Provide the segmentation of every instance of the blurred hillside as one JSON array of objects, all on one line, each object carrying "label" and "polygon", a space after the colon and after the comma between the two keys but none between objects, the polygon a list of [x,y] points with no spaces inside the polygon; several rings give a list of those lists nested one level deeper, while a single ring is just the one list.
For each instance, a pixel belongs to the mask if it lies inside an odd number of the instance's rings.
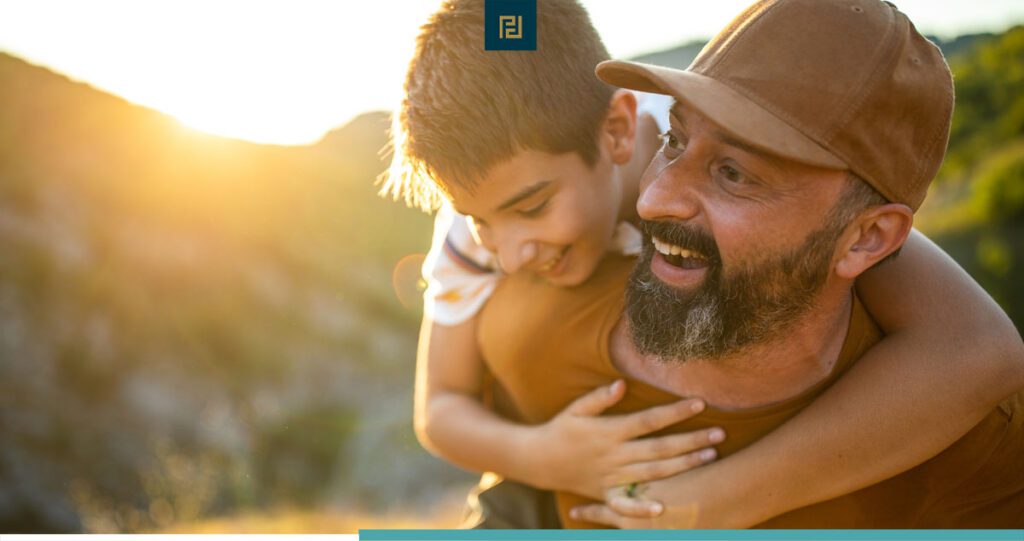
[{"label": "blurred hillside", "polygon": [[[374,526],[367,517],[432,512],[444,494],[460,491],[472,477],[428,456],[416,443],[411,430],[411,390],[417,321],[416,266],[429,241],[430,218],[376,197],[372,179],[385,167],[378,154],[386,141],[387,114],[367,113],[308,147],[266,146],[209,136],[184,128],[172,119],[0,53],[0,381],[0,532],[169,530],[228,515],[275,516],[278,509],[300,509],[301,524]],[[975,35],[944,42],[957,82],[957,106],[949,155],[917,224],[953,254],[1024,327],[1024,27],[997,35]],[[647,62],[686,67],[702,46],[693,44],[639,58]],[[308,518],[319,509],[358,517]]]},{"label": "blurred hillside", "polygon": [[[0,53],[0,338],[0,531],[122,531],[156,527],[251,507],[322,505],[384,512],[424,506],[443,488],[468,478],[422,452],[410,431],[411,387],[418,306],[403,307],[392,288],[393,271],[404,256],[427,250],[430,218],[376,197],[373,179],[384,167],[377,154],[386,142],[387,114],[364,114],[309,148],[263,146],[199,134],[166,117]],[[415,257],[399,272],[400,289],[415,295]]]}]

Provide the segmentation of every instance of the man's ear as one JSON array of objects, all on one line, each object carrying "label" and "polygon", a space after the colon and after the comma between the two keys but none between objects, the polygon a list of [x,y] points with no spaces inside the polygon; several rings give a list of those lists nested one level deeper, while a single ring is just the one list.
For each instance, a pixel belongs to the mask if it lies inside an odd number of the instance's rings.
[{"label": "man's ear", "polygon": [[913,214],[910,208],[901,204],[891,203],[871,208],[861,213],[848,228],[841,240],[840,250],[835,268],[840,277],[852,280],[901,247],[905,241],[912,227],[913,221]]},{"label": "man's ear", "polygon": [[625,90],[618,90],[613,95],[602,128],[601,140],[608,150],[614,164],[620,165],[628,163],[633,155],[636,133],[636,112],[637,104],[636,97],[632,92]]}]

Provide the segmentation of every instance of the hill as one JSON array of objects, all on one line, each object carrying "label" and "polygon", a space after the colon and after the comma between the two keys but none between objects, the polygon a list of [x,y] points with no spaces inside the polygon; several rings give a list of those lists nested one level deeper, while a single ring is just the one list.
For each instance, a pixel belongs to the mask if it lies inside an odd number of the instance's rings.
[{"label": "hill", "polygon": [[414,442],[411,427],[411,381],[418,313],[398,302],[393,289],[394,268],[406,256],[427,249],[430,218],[376,197],[373,180],[384,167],[377,153],[386,140],[383,112],[361,117],[313,147],[276,147],[214,137],[185,128],[172,119],[7,55],[0,55],[0,310],[0,397],[0,532],[132,531],[255,507],[326,505],[394,511],[433,499],[436,487],[465,481],[465,476],[427,455]]}]

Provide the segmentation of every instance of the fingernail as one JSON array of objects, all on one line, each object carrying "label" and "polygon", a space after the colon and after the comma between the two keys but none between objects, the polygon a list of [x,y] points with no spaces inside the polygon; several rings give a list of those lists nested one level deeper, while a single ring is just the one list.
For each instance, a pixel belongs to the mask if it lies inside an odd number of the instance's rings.
[{"label": "fingernail", "polygon": [[619,379],[618,379],[611,385],[609,389],[612,394],[618,392],[619,388],[624,384],[623,380]]},{"label": "fingernail", "polygon": [[700,458],[704,460],[710,460],[716,457],[716,451],[712,448],[701,450],[700,454]]},{"label": "fingernail", "polygon": [[696,413],[701,412],[704,408],[705,406],[703,402],[699,400],[693,403],[692,403],[691,407],[692,411]]},{"label": "fingernail", "polygon": [[654,502],[651,507],[653,513],[658,514],[662,513],[664,509],[664,505],[659,502]]},{"label": "fingernail", "polygon": [[716,443],[723,441],[725,437],[725,434],[723,430],[719,428],[714,428],[709,434],[709,441]]},{"label": "fingernail", "polygon": [[570,511],[570,518],[574,519],[578,519],[579,517],[579,512],[576,508],[572,508]]}]

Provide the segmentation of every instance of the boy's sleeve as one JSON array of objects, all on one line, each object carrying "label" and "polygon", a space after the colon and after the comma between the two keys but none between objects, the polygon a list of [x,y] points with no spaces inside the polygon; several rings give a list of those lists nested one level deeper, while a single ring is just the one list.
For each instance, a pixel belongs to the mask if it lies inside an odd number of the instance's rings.
[{"label": "boy's sleeve", "polygon": [[432,245],[421,270],[428,287],[424,294],[424,306],[425,314],[441,325],[454,325],[464,322],[476,314],[493,291],[501,275],[496,269],[493,254],[478,244],[475,240],[465,217],[455,212],[446,204],[438,211],[435,221]]}]

